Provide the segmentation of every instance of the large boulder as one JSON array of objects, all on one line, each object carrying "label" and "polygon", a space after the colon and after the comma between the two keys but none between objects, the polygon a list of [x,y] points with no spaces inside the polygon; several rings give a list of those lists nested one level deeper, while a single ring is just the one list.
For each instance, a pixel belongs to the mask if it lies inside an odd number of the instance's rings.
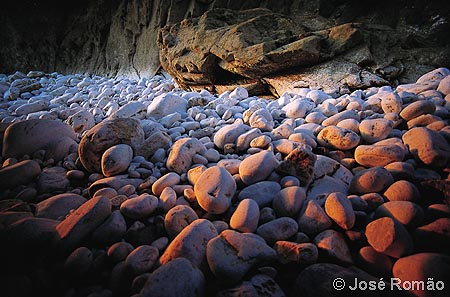
[{"label": "large boulder", "polygon": [[144,141],[144,131],[138,120],[130,118],[118,118],[116,119],[103,121],[88,131],[82,138],[78,147],[78,152],[80,160],[84,167],[90,172],[101,172],[101,160],[104,152],[111,147],[118,144],[127,144],[136,151],[141,146]]},{"label": "large boulder", "polygon": [[76,135],[71,126],[58,120],[35,119],[17,122],[12,124],[5,130],[3,139],[2,156],[5,158],[21,158],[25,155],[30,155],[39,150],[46,150],[45,160],[52,158],[56,161],[60,161],[69,153],[71,146],[76,146]]}]

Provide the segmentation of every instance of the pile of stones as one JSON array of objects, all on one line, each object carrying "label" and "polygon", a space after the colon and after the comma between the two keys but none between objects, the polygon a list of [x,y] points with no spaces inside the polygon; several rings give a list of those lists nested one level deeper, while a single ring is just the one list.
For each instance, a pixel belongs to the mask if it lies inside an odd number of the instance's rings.
[{"label": "pile of stones", "polygon": [[[364,294],[364,283],[371,281],[387,286],[371,292],[378,296],[394,289],[396,294],[407,292],[417,296],[447,296],[450,284],[450,221],[449,190],[450,140],[450,70],[439,68],[420,77],[415,83],[392,86],[373,87],[344,94],[328,94],[319,89],[299,88],[272,99],[251,96],[241,87],[219,94],[182,91],[172,80],[161,75],[137,80],[33,71],[0,76],[0,122],[1,150],[0,189],[1,287],[1,296],[30,296],[38,293],[53,296],[339,296],[350,293]],[[424,281],[426,289],[408,288],[412,281]],[[333,287],[337,278],[347,283],[344,287]],[[352,292],[355,279],[363,284]],[[391,278],[402,280],[390,288]]]}]

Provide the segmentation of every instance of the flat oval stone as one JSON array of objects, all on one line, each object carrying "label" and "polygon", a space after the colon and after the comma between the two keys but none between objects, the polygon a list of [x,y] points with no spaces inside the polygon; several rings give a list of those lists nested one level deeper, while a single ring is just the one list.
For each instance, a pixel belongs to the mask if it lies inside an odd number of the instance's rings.
[{"label": "flat oval stone", "polygon": [[271,205],[274,198],[278,193],[282,189],[279,183],[271,181],[262,181],[257,183],[256,183],[246,187],[239,192],[238,199],[240,201],[248,198],[254,200],[258,204],[260,208]]},{"label": "flat oval stone", "polygon": [[418,127],[410,130],[405,133],[402,138],[404,144],[408,146],[409,150],[415,159],[429,166],[434,166],[440,168],[447,166],[450,161],[450,145],[440,133],[423,127]]},{"label": "flat oval stone", "polygon": [[348,246],[342,234],[334,230],[328,229],[320,233],[314,238],[314,242],[320,251],[324,252],[327,256],[342,263],[353,263],[352,257]]},{"label": "flat oval stone", "polygon": [[242,160],[234,159],[221,159],[218,163],[217,161],[217,166],[224,167],[231,175],[238,174],[239,172],[239,168],[241,161]]},{"label": "flat oval stone", "polygon": [[253,233],[257,229],[260,213],[258,204],[254,200],[250,199],[243,199],[239,204],[230,219],[230,227],[238,231],[243,232]]},{"label": "flat oval stone", "polygon": [[250,146],[250,144],[253,140],[254,139],[262,135],[260,128],[253,128],[243,133],[238,136],[235,142],[237,151],[241,151],[239,152],[246,151]]},{"label": "flat oval stone", "polygon": [[77,194],[67,193],[63,193],[51,197],[36,204],[36,209],[35,216],[38,217],[47,218],[57,220],[61,220],[65,218],[69,214],[71,210],[77,209],[80,206],[87,201],[84,197]]},{"label": "flat oval stone", "polygon": [[206,151],[206,147],[198,139],[194,138],[183,138],[176,141],[171,148],[169,155],[166,162],[166,167],[170,170],[179,174],[187,172],[190,168],[192,164],[192,160],[195,155],[203,151]]},{"label": "flat oval stone", "polygon": [[113,146],[109,148],[104,152],[102,156],[101,163],[102,172],[104,176],[108,177],[123,173],[127,170],[133,158],[133,149],[129,145],[125,144],[119,144]]},{"label": "flat oval stone", "polygon": [[363,194],[383,191],[394,182],[392,175],[385,169],[381,167],[373,167],[359,172],[355,175],[350,186],[350,191],[356,194]]},{"label": "flat oval stone", "polygon": [[322,123],[323,126],[334,126],[341,121],[347,119],[354,119],[359,121],[360,119],[360,117],[357,111],[355,110],[344,110],[332,116],[327,119],[325,119]]},{"label": "flat oval stone", "polygon": [[376,119],[366,119],[361,122],[359,128],[360,134],[362,139],[367,143],[373,143],[385,139],[391,132],[393,128],[393,122],[389,120],[382,118]]},{"label": "flat oval stone", "polygon": [[303,204],[306,199],[306,193],[303,187],[296,186],[292,186],[285,188],[281,189],[278,194],[273,199],[272,205],[275,212],[276,212],[277,216],[292,217],[296,216],[300,210]]},{"label": "flat oval stone", "polygon": [[308,100],[302,99],[297,99],[293,101],[292,101],[282,108],[282,110],[286,112],[286,116],[292,118],[303,118],[306,114],[308,111],[312,110],[315,106],[314,102]]},{"label": "flat oval stone", "polygon": [[295,235],[298,231],[298,226],[297,222],[293,219],[288,217],[281,217],[261,225],[257,228],[256,233],[260,236],[271,246],[277,241],[282,240],[286,240],[290,238]]},{"label": "flat oval stone", "polygon": [[181,179],[180,175],[174,172],[170,172],[161,177],[152,184],[152,191],[154,195],[159,196],[166,187],[171,187],[180,183]]},{"label": "flat oval stone", "polygon": [[325,212],[316,201],[312,200],[306,200],[300,212],[297,220],[299,231],[303,232],[309,235],[314,235],[332,226],[332,221]]},{"label": "flat oval stone", "polygon": [[160,258],[160,263],[164,265],[177,258],[187,258],[194,265],[202,270],[207,268],[206,251],[207,243],[213,238],[217,236],[217,231],[213,224],[209,220],[203,219],[197,219],[182,230],[169,245]]},{"label": "flat oval stone", "polygon": [[434,113],[436,109],[436,105],[430,100],[419,100],[407,105],[399,114],[401,118],[402,118],[406,121],[408,121],[421,115],[426,114],[432,114]]},{"label": "flat oval stone", "polygon": [[158,198],[150,194],[144,193],[137,197],[131,198],[124,201],[120,206],[120,210],[124,216],[134,219],[141,219],[150,216],[156,209],[158,205]]},{"label": "flat oval stone", "polygon": [[177,258],[170,262],[157,268],[157,269],[150,274],[140,294],[145,297],[159,296],[163,297],[178,296],[195,297],[204,295],[204,290],[206,282],[203,273],[188,260],[184,258]]},{"label": "flat oval stone", "polygon": [[334,192],[329,195],[326,199],[325,204],[325,210],[328,216],[338,225],[344,230],[348,230],[352,229],[355,223],[355,214],[351,202],[344,193]]},{"label": "flat oval stone", "polygon": [[335,126],[328,126],[321,130],[317,136],[317,142],[321,145],[326,147],[330,147],[334,149],[343,150],[349,150],[357,146],[360,142],[360,138],[358,134],[351,130],[346,129]]},{"label": "flat oval stone", "polygon": [[234,144],[240,135],[243,134],[251,129],[249,126],[241,123],[235,123],[237,124],[227,125],[221,128],[215,133],[214,138],[214,143],[218,148],[223,150],[225,144]]},{"label": "flat oval stone", "polygon": [[217,166],[212,166],[203,172],[198,179],[194,186],[194,191],[198,202],[201,207],[208,212],[214,214],[220,214],[225,212],[230,207],[232,198],[233,198],[237,188],[236,183],[232,176],[225,168]]},{"label": "flat oval stone", "polygon": [[63,146],[59,146],[54,155],[45,157],[52,158],[56,161],[59,161],[69,154],[70,147],[76,144],[77,137],[71,126],[59,120],[49,120],[33,119],[31,120],[19,121],[8,126],[4,133],[2,151],[2,156],[5,158],[16,158],[20,159],[24,154],[30,155],[39,150],[48,150],[54,146],[58,146],[61,141],[66,138],[70,141],[65,141]]},{"label": "flat oval stone", "polygon": [[359,121],[358,121],[354,119],[346,119],[337,123],[337,127],[346,129],[354,131],[355,133],[359,133],[359,125],[360,125]]},{"label": "flat oval stone", "polygon": [[361,145],[356,148],[354,155],[356,162],[363,166],[369,167],[386,166],[390,164],[396,162],[402,162],[405,156],[405,152],[402,148],[397,145],[393,144],[388,145]]},{"label": "flat oval stone", "polygon": [[261,237],[255,234],[249,233],[241,233],[231,230],[226,230],[209,241],[206,250],[207,261],[211,270],[216,277],[227,283],[237,283],[243,278],[245,274],[258,264],[275,259],[276,255],[275,251],[267,245]]},{"label": "flat oval stone", "polygon": [[147,108],[147,115],[156,119],[159,119],[166,115],[171,114],[177,112],[186,113],[187,109],[187,100],[175,94],[171,93],[163,93],[152,100],[150,104]]},{"label": "flat oval stone", "polygon": [[187,226],[194,221],[198,219],[198,215],[191,207],[184,205],[177,205],[168,211],[164,219],[164,227],[170,238],[174,238]]},{"label": "flat oval stone", "polygon": [[40,164],[33,160],[23,160],[23,161],[4,167],[0,169],[0,189],[10,189],[20,185],[26,185],[33,181],[41,172]]},{"label": "flat oval stone", "polygon": [[121,261],[125,260],[129,253],[133,251],[134,247],[129,243],[124,241],[120,241],[113,244],[108,248],[107,253],[108,258],[110,259],[112,263],[116,264]]},{"label": "flat oval stone", "polygon": [[412,183],[408,181],[404,180],[400,180],[395,182],[387,188],[383,195],[390,201],[408,201],[415,202],[420,200],[421,196],[419,191],[416,186]]},{"label": "flat oval stone", "polygon": [[93,197],[96,192],[101,189],[106,188],[111,188],[117,191],[123,187],[126,186],[134,186],[136,189],[142,182],[143,184],[143,180],[139,178],[129,178],[127,174],[125,175],[118,175],[111,177],[102,178],[97,180],[91,184],[88,191],[90,196]]},{"label": "flat oval stone", "polygon": [[406,227],[410,228],[414,228],[421,225],[424,219],[424,212],[420,206],[412,202],[408,201],[390,201],[381,205],[376,209],[375,214],[375,218],[385,217],[389,217],[395,219]]},{"label": "flat oval stone", "polygon": [[82,241],[106,219],[111,213],[111,204],[108,198],[102,197],[92,198],[82,205],[56,226],[56,230],[60,238],[61,247],[63,251],[70,251],[81,244]]},{"label": "flat oval stone", "polygon": [[239,169],[239,174],[241,179],[245,184],[250,185],[255,183],[266,179],[278,165],[278,162],[273,153],[269,151],[262,151],[244,159],[240,164]]},{"label": "flat oval stone", "polygon": [[373,221],[366,226],[365,234],[369,243],[375,250],[379,252],[395,258],[399,258],[411,253],[413,248],[413,242],[408,232],[403,225],[391,218],[387,217],[383,217]]},{"label": "flat oval stone", "polygon": [[125,260],[125,265],[128,270],[134,275],[138,275],[147,272],[151,270],[159,256],[159,252],[157,248],[149,245],[141,245],[135,249],[130,253],[128,255]]}]

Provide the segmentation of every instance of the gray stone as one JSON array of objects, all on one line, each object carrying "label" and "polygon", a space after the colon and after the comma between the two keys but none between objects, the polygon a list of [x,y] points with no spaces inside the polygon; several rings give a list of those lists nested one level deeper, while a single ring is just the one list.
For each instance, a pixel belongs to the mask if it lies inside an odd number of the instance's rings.
[{"label": "gray stone", "polygon": [[136,197],[125,200],[120,206],[120,210],[124,216],[134,219],[142,219],[151,215],[155,211],[158,206],[158,198],[149,194],[145,193]]},{"label": "gray stone", "polygon": [[206,269],[207,265],[206,256],[206,250],[207,244],[213,237],[217,236],[217,232],[213,224],[209,221],[205,219],[197,219],[191,223],[180,232],[169,245],[166,250],[161,256],[159,261],[163,266],[177,258],[185,258],[192,262],[192,264],[202,270]]},{"label": "gray stone", "polygon": [[109,148],[117,144],[127,144],[136,151],[142,144],[144,140],[144,132],[142,127],[137,120],[130,118],[120,119],[108,120],[104,121],[96,125],[85,134],[81,140],[78,147],[78,154],[81,162],[88,172],[101,172],[101,159],[104,152]]},{"label": "gray stone", "polygon": [[64,269],[70,276],[74,276],[81,277],[88,272],[92,264],[93,264],[94,256],[92,252],[89,248],[85,247],[80,247],[76,249],[69,255],[64,263]]},{"label": "gray stone", "polygon": [[408,232],[403,225],[391,218],[387,217],[383,217],[373,221],[366,226],[365,234],[368,242],[375,250],[379,252],[395,258],[399,258],[410,254],[413,250],[413,242]]},{"label": "gray stone", "polygon": [[[54,150],[52,154],[47,153],[45,160],[52,158],[56,161],[59,161],[69,154],[70,147],[77,144],[75,141],[77,138],[71,126],[58,120],[44,120],[34,119],[32,120],[21,121],[12,124],[6,129],[3,138],[2,155],[5,159],[11,157],[20,159],[24,155],[26,154],[30,156],[35,152],[39,150],[49,150],[53,147],[57,147],[59,149]],[[67,141],[63,141],[63,139],[67,139]]]},{"label": "gray stone", "polygon": [[107,246],[111,245],[116,242],[119,242],[121,238],[126,234],[127,228],[126,221],[120,210],[114,210],[111,214],[92,234],[92,240],[97,243]]},{"label": "gray stone", "polygon": [[424,211],[419,205],[409,201],[389,201],[379,206],[376,210],[374,216],[376,218],[385,217],[389,217],[394,219],[408,228],[414,228],[419,226],[423,224],[424,218]]},{"label": "gray stone", "polygon": [[408,146],[409,150],[416,160],[420,161],[426,165],[433,166],[440,168],[447,166],[450,161],[450,144],[446,141],[444,137],[437,132],[423,127],[418,127],[410,130],[405,133],[402,138],[403,142]]},{"label": "gray stone", "polygon": [[349,248],[342,234],[334,230],[328,229],[316,235],[314,239],[314,243],[318,247],[319,251],[323,251],[328,257],[341,263],[345,263],[349,264],[353,263]]},{"label": "gray stone", "polygon": [[41,173],[41,169],[38,162],[31,160],[26,160],[4,167],[0,168],[0,189],[11,189],[17,186],[22,185],[26,185],[33,181]]},{"label": "gray stone", "polygon": [[184,205],[177,205],[168,211],[164,219],[164,227],[170,238],[174,238],[187,226],[194,221],[198,219],[198,215],[191,207]]},{"label": "gray stone", "polygon": [[355,223],[355,214],[353,210],[352,204],[345,194],[337,192],[333,192],[326,198],[325,205],[325,210],[327,215],[339,226],[345,230],[352,229]]},{"label": "gray stone", "polygon": [[391,185],[394,181],[392,176],[389,171],[381,167],[373,167],[361,171],[356,174],[353,179],[350,188],[350,192],[357,194],[363,194],[375,192],[380,192],[384,190]]},{"label": "gray stone", "polygon": [[230,206],[236,191],[237,187],[236,183],[232,176],[225,168],[217,166],[212,166],[204,171],[199,177],[194,186],[194,191],[199,205],[207,212],[213,214],[220,214],[225,212]]},{"label": "gray stone", "polygon": [[295,263],[301,265],[310,265],[316,263],[319,255],[317,245],[310,243],[298,243],[287,241],[277,241],[274,246],[274,250],[277,252],[278,260],[281,264]]},{"label": "gray stone", "polygon": [[364,141],[368,143],[373,143],[385,139],[391,132],[393,128],[393,122],[389,120],[382,118],[377,119],[366,119],[361,122],[359,128],[360,133],[361,137]]},{"label": "gray stone", "polygon": [[243,199],[238,205],[236,209],[230,219],[230,227],[240,232],[247,233],[245,232],[251,233],[255,232],[258,226],[259,219],[260,215],[259,205],[252,199]]},{"label": "gray stone", "polygon": [[133,156],[133,149],[129,145],[125,144],[117,144],[107,149],[103,154],[101,160],[101,166],[102,172],[104,176],[108,177],[120,174],[125,172],[128,168],[132,160]]},{"label": "gray stone", "polygon": [[164,265],[161,266],[152,273],[150,275],[141,291],[141,295],[145,297],[161,296],[162,297],[182,296],[191,297],[199,297],[204,296],[205,278],[201,270],[200,270],[188,260],[184,258],[177,258]]},{"label": "gray stone", "polygon": [[281,217],[261,225],[257,228],[256,233],[260,236],[266,241],[268,245],[273,246],[274,243],[280,240],[286,240],[294,236],[298,231],[298,226],[297,222],[293,219],[288,217]]},{"label": "gray stone", "polygon": [[297,215],[306,199],[306,193],[304,189],[298,186],[291,186],[282,189],[273,199],[272,205],[275,212],[276,212],[277,216],[294,217]]},{"label": "gray stone", "polygon": [[104,220],[108,218],[111,213],[111,204],[108,198],[102,197],[92,198],[82,205],[56,226],[56,230],[59,236],[61,248],[63,252],[69,252],[82,243]]},{"label": "gray stone", "polygon": [[76,209],[80,206],[87,201],[84,197],[77,194],[67,193],[59,194],[51,197],[36,204],[36,209],[35,216],[45,218],[57,220],[63,220],[72,210]]},{"label": "gray stone", "polygon": [[267,245],[263,239],[257,235],[250,233],[241,233],[231,230],[225,230],[219,235],[209,241],[206,249],[206,253],[209,266],[214,275],[219,279],[227,283],[235,283],[241,280],[248,271],[256,266],[266,262],[274,261],[276,255],[275,251]]},{"label": "gray stone", "polygon": [[332,221],[325,212],[316,201],[312,200],[306,200],[300,212],[297,220],[298,226],[298,230],[305,233],[309,235],[314,235],[322,231],[331,227],[332,225]]},{"label": "gray stone", "polygon": [[183,98],[177,95],[170,93],[165,93],[154,98],[149,106],[148,105],[147,112],[148,116],[153,117],[156,119],[159,119],[166,115],[176,112],[186,113],[187,109],[187,101]]},{"label": "gray stone", "polygon": [[317,141],[319,145],[339,150],[348,150],[352,149],[358,145],[360,141],[360,136],[353,131],[335,126],[327,126],[318,133],[317,137]]},{"label": "gray stone", "polygon": [[261,181],[246,187],[239,192],[238,196],[238,200],[240,201],[248,198],[254,200],[258,204],[260,208],[271,205],[274,198],[279,192],[281,190],[281,186],[277,182],[269,181]]},{"label": "gray stone", "polygon": [[419,100],[407,105],[400,113],[400,117],[404,119],[406,121],[408,121],[421,115],[426,114],[432,114],[436,110],[436,106],[432,101],[428,100]]},{"label": "gray stone", "polygon": [[39,176],[37,184],[37,188],[39,193],[65,192],[70,184],[70,182],[66,175],[67,171],[65,168],[57,166],[53,167],[48,167],[43,169]]},{"label": "gray stone", "polygon": [[269,151],[262,151],[244,159],[240,164],[239,169],[239,175],[241,179],[245,184],[249,185],[265,180],[272,172],[272,171],[278,167],[278,162],[273,153]]},{"label": "gray stone", "polygon": [[125,265],[127,270],[131,272],[134,275],[138,275],[147,272],[151,271],[152,268],[157,261],[159,254],[158,248],[152,246],[146,245],[141,245],[128,254],[125,260]]},{"label": "gray stone", "polygon": [[171,148],[166,164],[168,169],[177,173],[180,174],[187,172],[189,170],[192,163],[192,159],[196,154],[206,150],[206,146],[197,139],[195,138],[183,138],[176,141]]}]

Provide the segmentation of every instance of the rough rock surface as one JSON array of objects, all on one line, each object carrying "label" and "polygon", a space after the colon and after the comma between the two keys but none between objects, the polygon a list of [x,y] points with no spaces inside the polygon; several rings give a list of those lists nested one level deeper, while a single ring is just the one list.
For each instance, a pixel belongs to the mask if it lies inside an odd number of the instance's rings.
[{"label": "rough rock surface", "polygon": [[[261,49],[264,53],[272,51],[270,58],[279,65],[284,64],[278,59],[284,55],[292,57],[293,49],[302,50],[303,55],[296,59],[309,66],[293,73],[277,74],[265,77],[263,83],[272,86],[280,96],[285,91],[292,91],[305,86],[316,87],[321,85],[331,89],[337,86],[359,88],[375,83],[384,84],[388,81],[413,81],[436,65],[450,66],[445,48],[449,41],[445,36],[449,28],[450,8],[446,0],[432,1],[419,0],[410,5],[401,0],[389,1],[371,1],[364,3],[355,1],[285,0],[281,2],[263,1],[245,1],[241,2],[217,0],[197,1],[190,0],[170,1],[161,0],[137,2],[121,0],[109,1],[77,1],[68,11],[60,1],[45,0],[36,5],[32,0],[7,2],[0,13],[0,19],[5,29],[0,32],[0,38],[6,46],[0,47],[0,64],[6,72],[35,69],[75,73],[93,72],[104,75],[141,77],[154,75],[160,66],[157,42],[159,29],[164,26],[191,20],[214,8],[223,8],[241,10],[256,8],[265,8],[292,18],[284,24],[294,24],[284,32],[280,31],[277,36],[284,35],[285,39],[272,39]],[[346,45],[355,45],[352,25],[348,30],[340,30],[338,26],[352,21],[372,35],[358,46],[350,48]],[[216,84],[236,85],[236,78],[241,84],[249,81],[223,69],[225,82],[217,81]],[[325,56],[319,54],[318,40],[334,41]],[[231,55],[207,57],[208,62],[230,64]],[[255,33],[270,28],[277,17],[269,18],[267,23],[259,22]],[[192,67],[188,72],[194,77],[204,76],[202,68]],[[297,36],[303,32],[294,29],[302,26],[306,32],[302,39]],[[327,62],[316,64],[328,56],[337,58]],[[246,86],[260,85],[262,81],[256,83],[250,80]],[[244,21],[240,19],[240,29],[246,26]],[[278,42],[289,47],[273,46]],[[337,38],[322,38],[329,34]],[[323,32],[319,36],[309,32]],[[201,32],[198,36],[200,43],[203,36]],[[258,46],[248,53],[257,52]]]}]

